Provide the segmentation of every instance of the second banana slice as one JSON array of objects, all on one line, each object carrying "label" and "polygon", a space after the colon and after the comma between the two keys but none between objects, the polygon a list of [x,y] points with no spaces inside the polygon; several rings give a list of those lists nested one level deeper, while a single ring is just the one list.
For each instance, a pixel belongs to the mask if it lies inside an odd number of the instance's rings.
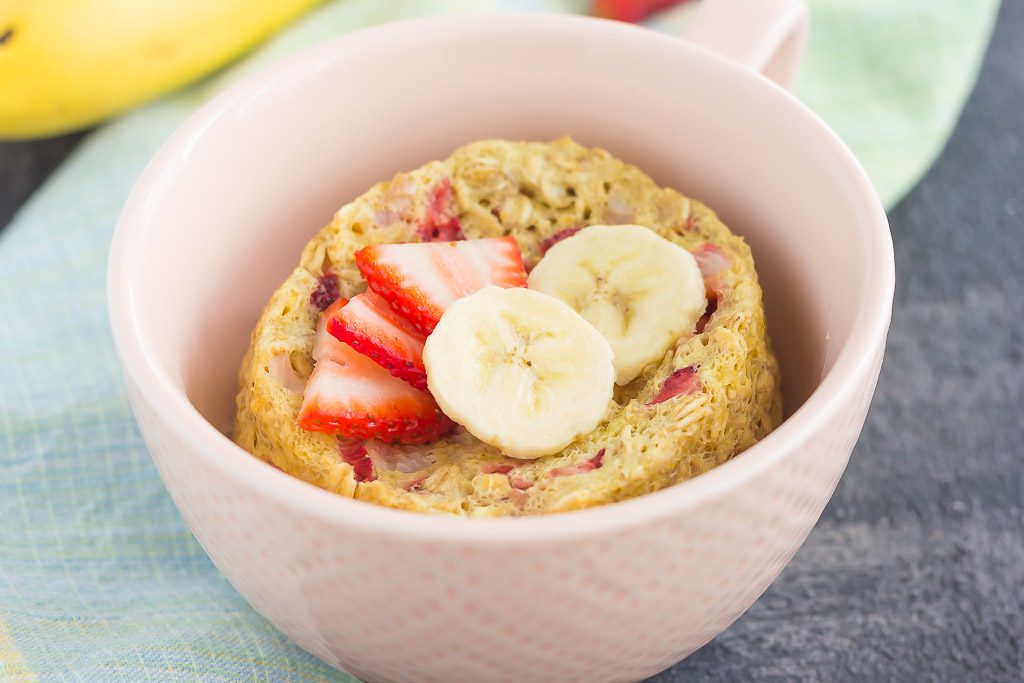
[{"label": "second banana slice", "polygon": [[560,451],[578,437],[594,429],[607,412],[613,391],[614,370],[610,345],[599,332],[570,307],[555,298],[523,288],[502,288],[489,286],[451,304],[425,343],[423,356],[430,391],[444,412],[483,442],[499,447],[508,456],[530,459]]},{"label": "second banana slice", "polygon": [[613,350],[617,384],[623,385],[637,377],[649,363],[659,360],[679,337],[692,332],[707,304],[703,280],[695,259],[689,252],[645,227],[637,225],[594,225],[553,245],[529,275],[529,287],[562,300],[579,313],[607,339]]}]

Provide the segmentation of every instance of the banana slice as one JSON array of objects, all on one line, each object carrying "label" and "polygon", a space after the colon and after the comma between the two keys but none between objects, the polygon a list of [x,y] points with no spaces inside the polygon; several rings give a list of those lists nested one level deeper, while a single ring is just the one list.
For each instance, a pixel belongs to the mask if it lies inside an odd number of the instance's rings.
[{"label": "banana slice", "polygon": [[552,246],[528,276],[530,288],[561,299],[578,312],[604,335],[613,350],[617,384],[623,385],[637,377],[647,364],[662,358],[671,345],[682,335],[693,331],[707,304],[703,279],[694,257],[686,250],[640,225],[594,225],[586,228]]},{"label": "banana slice", "polygon": [[423,357],[430,391],[444,412],[483,442],[496,446],[509,456],[530,459],[560,451],[581,435],[594,429],[604,416],[612,399],[614,373],[612,350],[604,337],[575,311],[557,299],[523,288],[503,288],[488,286],[450,305],[425,343]]}]

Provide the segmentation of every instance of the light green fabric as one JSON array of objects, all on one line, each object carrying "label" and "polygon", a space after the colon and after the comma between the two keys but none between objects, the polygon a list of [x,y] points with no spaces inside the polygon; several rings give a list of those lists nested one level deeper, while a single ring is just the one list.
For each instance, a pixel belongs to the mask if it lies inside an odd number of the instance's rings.
[{"label": "light green fabric", "polygon": [[972,90],[998,8],[996,0],[815,0],[808,61],[795,91],[837,131],[866,168],[887,207],[893,205],[909,191],[938,156],[958,118],[964,101]]},{"label": "light green fabric", "polygon": [[[92,134],[0,235],[0,506],[0,680],[205,681],[348,680],[290,644],[245,604],[213,567],[185,527],[161,485],[131,418],[111,345],[105,308],[104,271],[112,228],[131,185],[158,145],[194,108],[239,73],[296,48],[362,26],[404,16],[485,7],[581,12],[583,0],[494,1],[340,0],[306,17],[245,63],[186,92],[134,112]],[[798,93],[850,142],[889,204],[913,184],[940,149],[973,82],[996,9],[996,0],[813,0],[813,35]],[[652,22],[665,29],[685,19],[686,8]]]},{"label": "light green fabric", "polygon": [[[796,87],[796,94],[828,122],[853,151],[868,172],[886,206],[891,208],[914,186],[941,151],[974,84],[999,5],[998,0],[808,0],[811,11],[811,29],[807,53]],[[685,4],[650,23],[659,29],[677,31],[693,8]]]}]

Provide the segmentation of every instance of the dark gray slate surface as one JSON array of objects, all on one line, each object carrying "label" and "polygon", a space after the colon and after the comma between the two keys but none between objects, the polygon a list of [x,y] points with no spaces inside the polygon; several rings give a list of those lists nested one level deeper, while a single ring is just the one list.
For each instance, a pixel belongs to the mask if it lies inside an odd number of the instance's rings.
[{"label": "dark gray slate surface", "polygon": [[[1024,681],[1024,313],[1024,0],[1009,0],[1004,4],[990,53],[960,125],[936,166],[890,217],[896,250],[897,290],[889,347],[873,407],[847,472],[818,525],[789,567],[749,612],[710,645],[653,681]],[[77,136],[40,143],[0,144],[0,224],[4,224],[28,193],[78,140]]]},{"label": "dark gray slate surface", "polygon": [[15,212],[31,193],[81,139],[85,134],[78,133],[41,141],[0,143],[0,226],[6,226]]},{"label": "dark gray slate surface", "polygon": [[1024,681],[1024,301],[1024,0],[1006,1],[981,76],[951,142],[921,184],[889,215],[896,250],[896,299],[887,352],[873,405],[851,463],[818,525],[790,565],[762,598],[729,630],[686,661],[654,679],[660,683],[683,681],[797,680],[806,681]]}]

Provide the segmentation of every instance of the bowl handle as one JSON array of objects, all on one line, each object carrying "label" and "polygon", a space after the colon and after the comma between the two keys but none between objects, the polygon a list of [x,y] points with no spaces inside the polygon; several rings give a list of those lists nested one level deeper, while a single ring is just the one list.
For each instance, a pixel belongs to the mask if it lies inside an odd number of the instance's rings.
[{"label": "bowl handle", "polygon": [[702,0],[682,32],[683,38],[730,59],[752,70],[759,72],[787,89],[792,89],[805,48],[809,24],[809,13],[804,0]]}]

